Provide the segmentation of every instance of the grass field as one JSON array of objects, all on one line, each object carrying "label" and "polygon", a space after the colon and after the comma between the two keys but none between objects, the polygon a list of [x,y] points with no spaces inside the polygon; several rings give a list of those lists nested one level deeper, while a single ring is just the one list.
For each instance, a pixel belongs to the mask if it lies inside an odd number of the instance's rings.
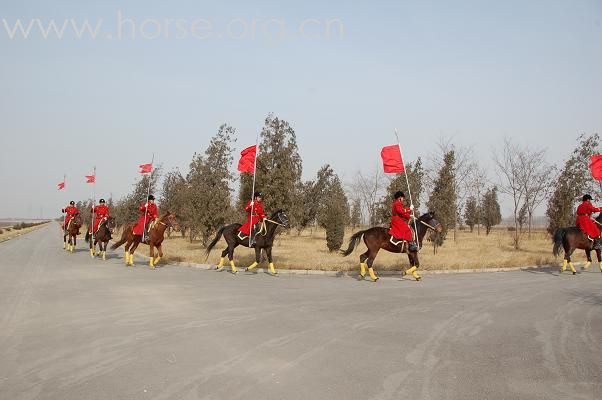
[{"label": "grass field", "polygon": [[[451,232],[443,246],[438,249],[437,254],[433,254],[433,247],[426,241],[420,256],[422,270],[447,269],[514,267],[542,265],[560,262],[562,257],[556,259],[552,254],[552,244],[549,236],[543,229],[533,232],[530,239],[524,237],[521,250],[512,249],[510,232],[501,228],[492,231],[489,235],[458,231],[454,240]],[[363,241],[352,255],[344,257],[337,253],[329,253],[326,247],[324,230],[307,230],[300,237],[293,233],[280,235],[276,240],[273,252],[275,267],[282,269],[316,269],[340,271],[354,270],[358,268],[358,256],[366,250]],[[200,242],[181,238],[178,233],[164,242],[165,261],[204,263],[218,264],[221,250],[225,247],[225,241],[221,240],[207,260]],[[375,270],[400,270],[408,267],[407,256],[381,251],[375,261]],[[238,247],[235,253],[236,266],[244,267],[254,262],[254,250]],[[578,251],[573,259],[577,262],[585,260],[584,252]],[[348,228],[345,237],[344,249],[353,232]],[[147,254],[146,246],[142,251]]]},{"label": "grass field", "polygon": [[50,222],[42,224],[33,226],[17,230],[12,228],[12,226],[6,225],[0,227],[0,242],[2,242],[24,234],[40,228],[47,225]]}]

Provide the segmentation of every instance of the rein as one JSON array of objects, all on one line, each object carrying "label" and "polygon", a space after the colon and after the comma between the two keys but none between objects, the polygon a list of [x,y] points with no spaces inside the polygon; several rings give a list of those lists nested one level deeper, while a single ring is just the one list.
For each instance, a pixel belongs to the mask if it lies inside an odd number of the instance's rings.
[{"label": "rein", "polygon": [[425,222],[421,220],[420,223],[424,225],[428,228],[434,231],[436,230],[436,228]]},{"label": "rein", "polygon": [[265,221],[268,222],[272,223],[276,225],[282,226],[286,226],[285,225],[276,221],[271,220],[266,218]]}]

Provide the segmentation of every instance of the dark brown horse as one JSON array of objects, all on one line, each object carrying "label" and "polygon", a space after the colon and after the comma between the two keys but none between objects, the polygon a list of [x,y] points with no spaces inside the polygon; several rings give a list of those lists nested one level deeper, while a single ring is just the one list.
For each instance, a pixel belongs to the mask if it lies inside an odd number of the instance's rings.
[{"label": "dark brown horse", "polygon": [[[102,256],[102,260],[106,260],[106,252],[108,244],[112,237],[112,234],[114,230],[116,225],[115,218],[110,216],[100,222],[97,230],[94,234],[94,241],[90,240],[92,235],[91,234],[91,226],[87,231],[85,237],[85,241],[89,243],[90,251],[90,255],[93,259],[97,255]],[[99,254],[96,253],[96,244],[99,244]]]},{"label": "dark brown horse", "polygon": [[[149,261],[150,269],[154,269],[163,256],[162,245],[165,235],[165,230],[169,227],[177,231],[181,230],[175,214],[169,212],[150,225],[148,236],[148,241],[144,243],[150,246]],[[125,264],[130,266],[134,266],[134,254],[137,247],[142,241],[142,235],[133,235],[134,224],[125,227],[120,240],[111,246],[112,251],[116,249],[125,243]],[[158,251],[158,257],[154,258],[154,248],[156,247]]]},{"label": "dark brown horse", "polygon": [[[553,254],[557,257],[560,253],[560,249],[563,248],[565,253],[563,263],[560,272],[565,272],[568,265],[575,276],[576,270],[571,260],[571,256],[576,248],[585,250],[587,258],[587,262],[583,267],[584,270],[589,268],[592,262],[591,256],[591,252],[593,249],[593,241],[588,238],[578,227],[568,227],[566,228],[559,228],[555,231],[553,239],[554,243],[553,250]],[[600,269],[602,273],[602,261],[601,252],[599,249],[595,249]],[[602,225],[602,214],[601,212],[595,220],[598,225]]]},{"label": "dark brown horse", "polygon": [[75,248],[76,244],[76,239],[80,229],[82,225],[82,219],[81,215],[77,212],[71,219],[67,225],[64,230],[64,249],[68,251],[73,252]]},{"label": "dark brown horse", "polygon": [[231,267],[231,271],[234,275],[238,272],[233,257],[235,248],[239,246],[252,247],[255,249],[255,262],[245,269],[249,272],[259,265],[260,261],[261,250],[264,250],[267,256],[269,264],[269,270],[272,275],[276,275],[272,257],[272,250],[276,229],[280,226],[287,228],[289,227],[289,221],[284,211],[279,210],[269,218],[265,220],[256,236],[254,245],[250,246],[249,238],[245,237],[241,238],[238,233],[241,224],[233,224],[223,227],[217,232],[216,236],[206,249],[206,256],[208,257],[211,251],[223,235],[228,247],[222,251],[220,263],[217,266],[217,270],[221,270],[224,266],[226,254],[228,256]]},{"label": "dark brown horse", "polygon": [[[77,235],[79,234],[79,230],[82,226],[82,216],[78,213],[72,217],[67,226],[63,232],[63,247],[64,249],[73,253],[73,250],[75,250],[75,246],[77,243]],[[67,236],[69,236],[69,240],[67,240]]]},{"label": "dark brown horse", "polygon": [[[388,233],[389,229],[382,227],[373,227],[369,229],[355,233],[350,240],[348,249],[342,252],[343,256],[347,256],[351,254],[359,242],[362,237],[368,249],[366,252],[360,255],[360,273],[359,278],[364,280],[367,266],[370,277],[373,281],[379,280],[373,269],[373,263],[380,249],[395,253],[407,253],[411,267],[404,273],[411,273],[416,280],[420,280],[421,278],[416,271],[419,267],[418,251],[408,251],[408,242],[403,242],[397,245],[391,243],[391,235]],[[442,225],[436,220],[434,212],[429,212],[416,219],[417,230],[418,246],[422,248],[422,241],[429,228],[436,232],[440,233],[443,229]]]}]

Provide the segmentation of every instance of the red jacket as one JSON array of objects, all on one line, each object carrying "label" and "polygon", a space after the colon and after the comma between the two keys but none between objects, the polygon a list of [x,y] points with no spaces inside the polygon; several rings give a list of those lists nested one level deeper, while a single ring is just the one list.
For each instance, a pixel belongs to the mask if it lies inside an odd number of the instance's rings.
[{"label": "red jacket", "polygon": [[140,213],[142,218],[146,214],[147,216],[147,220],[153,220],[157,218],[158,216],[158,209],[156,204],[148,202],[144,203],[143,202],[139,208]]},{"label": "red jacket", "polygon": [[101,219],[109,216],[109,208],[105,205],[100,205],[93,207],[91,211],[93,213],[95,213],[97,219]]},{"label": "red jacket", "polygon": [[577,209],[577,214],[576,225],[587,235],[592,238],[599,237],[600,235],[600,230],[597,224],[592,220],[590,216],[594,213],[601,212],[602,208],[598,208],[593,206],[590,201],[586,201],[579,205]]},{"label": "red jacket", "polygon": [[392,210],[391,227],[389,232],[394,238],[399,239],[410,241],[412,240],[412,231],[408,224],[412,214],[411,209],[404,206],[401,198],[397,199],[393,202]]},{"label": "red jacket", "polygon": [[[245,224],[241,226],[240,230],[243,234],[248,235],[250,234],[252,228],[260,221],[266,218],[263,207],[263,203],[259,201],[255,201],[253,206],[250,201],[245,208],[245,210],[248,214],[247,220]],[[251,209],[253,210],[253,214],[251,216]]]},{"label": "red jacket", "polygon": [[70,205],[63,209],[62,208],[62,212],[67,214],[65,218],[65,223],[64,227],[68,227],[67,226],[72,218],[79,213],[79,210],[74,206]]}]

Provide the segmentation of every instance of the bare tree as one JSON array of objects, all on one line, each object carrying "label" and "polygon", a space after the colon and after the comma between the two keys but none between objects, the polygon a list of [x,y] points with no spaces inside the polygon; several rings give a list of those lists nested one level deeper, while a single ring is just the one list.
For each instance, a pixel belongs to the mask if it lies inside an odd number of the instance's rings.
[{"label": "bare tree", "polygon": [[519,249],[521,236],[520,227],[520,211],[524,201],[525,195],[522,175],[522,171],[524,156],[521,149],[509,139],[504,139],[502,148],[498,151],[493,150],[493,160],[496,165],[498,174],[500,181],[499,190],[512,198],[513,204],[513,218],[514,222],[513,245],[515,249]]},{"label": "bare tree", "polygon": [[538,150],[525,149],[519,153],[520,170],[519,179],[524,195],[524,205],[526,214],[528,229],[528,237],[531,238],[531,233],[533,217],[534,212],[541,203],[548,198],[552,187],[551,182],[554,175],[554,169],[546,163],[546,149]]},{"label": "bare tree", "polygon": [[388,183],[383,172],[379,166],[372,173],[368,174],[357,171],[354,180],[350,185],[351,189],[360,200],[365,213],[361,214],[368,216],[368,223],[371,225],[377,225],[379,221],[378,222],[377,214],[379,202],[385,191]]},{"label": "bare tree", "polygon": [[489,185],[490,181],[488,177],[487,170],[481,167],[475,163],[474,168],[469,172],[469,176],[468,180],[467,185],[468,190],[475,196],[476,200],[476,205],[478,217],[477,230],[477,234],[480,235],[481,216],[482,208],[482,199],[484,194],[486,190],[487,185]]}]

